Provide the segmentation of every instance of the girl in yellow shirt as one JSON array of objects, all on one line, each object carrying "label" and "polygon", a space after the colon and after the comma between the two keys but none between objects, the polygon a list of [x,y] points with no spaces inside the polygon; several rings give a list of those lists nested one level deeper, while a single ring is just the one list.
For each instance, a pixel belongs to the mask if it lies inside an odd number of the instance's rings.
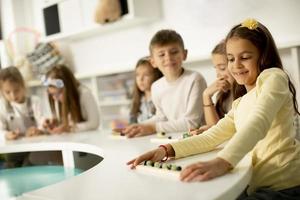
[{"label": "girl in yellow shirt", "polygon": [[293,124],[293,116],[299,113],[296,98],[295,89],[288,76],[284,71],[280,57],[274,41],[269,31],[265,26],[253,19],[248,19],[232,28],[226,38],[226,50],[228,62],[228,68],[237,83],[232,91],[242,95],[233,102],[231,111],[215,125],[202,134],[173,143],[165,145],[144,154],[126,163],[133,168],[141,162],[147,160],[157,161],[165,160],[170,156],[179,158],[209,151],[225,141],[230,139],[227,145],[218,154],[217,158],[206,162],[198,162],[187,167],[181,172],[180,179],[185,182],[209,180],[227,173],[250,151],[252,156],[253,174],[247,190],[237,199],[250,200],[258,199],[263,200],[300,199],[300,144],[295,138],[295,132]]}]

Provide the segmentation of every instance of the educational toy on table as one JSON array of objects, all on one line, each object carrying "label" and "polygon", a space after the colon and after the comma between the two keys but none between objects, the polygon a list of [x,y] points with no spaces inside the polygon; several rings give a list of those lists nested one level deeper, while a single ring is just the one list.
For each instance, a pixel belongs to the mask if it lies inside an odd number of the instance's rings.
[{"label": "educational toy on table", "polygon": [[141,163],[140,165],[136,166],[136,170],[139,174],[140,173],[157,176],[161,176],[171,178],[177,180],[179,180],[180,173],[182,169],[182,167],[177,165],[165,162],[154,162],[150,160],[149,160]]}]

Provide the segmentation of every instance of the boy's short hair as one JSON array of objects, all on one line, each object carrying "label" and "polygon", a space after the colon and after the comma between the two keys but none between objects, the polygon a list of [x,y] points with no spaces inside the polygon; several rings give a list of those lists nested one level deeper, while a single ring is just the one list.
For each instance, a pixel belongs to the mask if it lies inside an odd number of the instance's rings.
[{"label": "boy's short hair", "polygon": [[180,35],[180,34],[173,30],[167,29],[163,29],[159,31],[151,38],[149,49],[151,53],[152,51],[153,46],[162,46],[170,44],[175,43],[179,44],[182,48],[182,49],[186,49],[184,47],[184,43],[182,38]]}]

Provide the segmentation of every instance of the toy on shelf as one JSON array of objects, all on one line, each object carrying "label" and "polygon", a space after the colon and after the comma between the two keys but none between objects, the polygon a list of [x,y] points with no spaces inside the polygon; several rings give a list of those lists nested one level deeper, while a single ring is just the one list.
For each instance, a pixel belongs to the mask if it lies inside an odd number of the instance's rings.
[{"label": "toy on shelf", "polygon": [[95,16],[95,21],[100,24],[103,24],[116,21],[117,20],[121,17],[121,11],[122,13],[120,1],[118,0],[100,0],[96,9]]}]

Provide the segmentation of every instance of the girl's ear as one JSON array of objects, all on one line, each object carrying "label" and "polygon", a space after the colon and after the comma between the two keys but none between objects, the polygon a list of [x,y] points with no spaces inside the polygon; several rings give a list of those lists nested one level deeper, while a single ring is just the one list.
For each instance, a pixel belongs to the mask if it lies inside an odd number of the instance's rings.
[{"label": "girl's ear", "polygon": [[185,61],[187,59],[188,51],[187,49],[184,49],[183,55],[184,54],[183,60]]},{"label": "girl's ear", "polygon": [[151,55],[149,59],[149,60],[151,64],[154,68],[158,68],[156,64],[155,65],[155,61],[153,57]]}]

